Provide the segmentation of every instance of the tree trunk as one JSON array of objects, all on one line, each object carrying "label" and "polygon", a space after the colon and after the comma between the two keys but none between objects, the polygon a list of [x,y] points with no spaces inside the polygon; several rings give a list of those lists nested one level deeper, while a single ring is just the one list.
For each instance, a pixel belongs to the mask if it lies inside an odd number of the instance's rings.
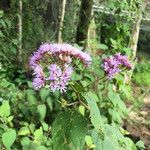
[{"label": "tree trunk", "polygon": [[96,40],[96,27],[94,15],[94,13],[92,10],[91,21],[89,25],[88,33],[87,38],[87,47],[90,48],[90,41],[92,40]]},{"label": "tree trunk", "polygon": [[22,0],[19,0],[19,9],[18,24],[18,63],[21,64],[23,63],[23,59],[22,56],[23,58],[22,47]]},{"label": "tree trunk", "polygon": [[137,18],[136,18],[134,26],[132,32],[129,43],[129,46],[127,47],[131,48],[132,52],[132,59],[134,60],[136,56],[137,50],[137,46],[139,37],[140,27],[143,15],[143,13],[146,7],[147,2],[145,2],[147,1],[143,2],[143,4],[139,10],[137,14]]},{"label": "tree trunk", "polygon": [[[132,56],[132,60],[135,61],[136,61],[135,58],[136,60],[137,48],[138,42],[140,30],[141,20],[142,22],[143,13],[146,7],[147,3],[147,2],[146,0],[138,11],[136,20],[135,21],[135,22],[132,32],[129,43],[128,47],[131,49],[132,53],[131,52]],[[135,63],[134,62],[132,69],[129,73],[126,78],[128,83],[129,80],[130,81],[135,67]]]},{"label": "tree trunk", "polygon": [[65,14],[66,0],[62,0],[61,7],[60,6],[60,11],[59,15],[60,13],[59,17],[58,30],[57,39],[58,43],[62,43],[62,33],[64,18]]},{"label": "tree trunk", "polygon": [[81,5],[80,11],[80,15],[79,22],[76,35],[76,41],[78,45],[86,47],[87,43],[87,40],[88,30],[91,18],[92,7],[93,5],[93,0],[82,0]]}]

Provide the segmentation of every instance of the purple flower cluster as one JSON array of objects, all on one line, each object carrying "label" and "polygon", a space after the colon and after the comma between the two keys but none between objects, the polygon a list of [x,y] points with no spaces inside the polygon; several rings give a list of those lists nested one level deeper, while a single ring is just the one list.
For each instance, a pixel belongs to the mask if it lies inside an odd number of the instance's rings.
[{"label": "purple flower cluster", "polygon": [[[35,90],[38,90],[45,85],[46,85],[46,82],[50,81],[49,87],[53,92],[57,90],[61,90],[59,91],[64,92],[66,91],[66,87],[68,84],[69,80],[70,80],[73,69],[70,65],[72,61],[72,58],[80,59],[85,66],[89,66],[91,64],[92,60],[89,54],[85,53],[69,44],[53,44],[43,43],[36,52],[34,52],[30,59],[30,65],[34,72],[33,74],[34,76],[33,82],[33,86]],[[48,65],[49,74],[51,74],[47,78],[43,70],[45,70],[40,64],[44,57],[45,59],[45,54],[46,56],[47,54],[48,58],[52,58],[56,63],[55,64],[51,63],[50,64],[46,62],[46,65]]]},{"label": "purple flower cluster", "polygon": [[104,68],[104,72],[105,71],[109,78],[110,79],[112,79],[117,73],[118,75],[119,71],[120,73],[122,68],[131,69],[132,67],[132,65],[129,61],[126,55],[122,55],[119,53],[118,53],[113,56],[106,58],[103,60],[103,63],[102,67]]},{"label": "purple flower cluster", "polygon": [[41,45],[37,51],[33,53],[32,57],[30,59],[30,65],[33,69],[36,66],[43,57],[45,54],[49,54],[51,56],[57,56],[62,60],[60,61],[64,61],[66,63],[70,63],[71,61],[72,56],[74,58],[80,59],[86,66],[89,66],[91,64],[92,60],[89,54],[85,52],[83,52],[80,50],[76,48],[71,45],[67,44],[51,44],[45,43]]},{"label": "purple flower cluster", "polygon": [[60,90],[61,94],[62,92],[66,92],[66,87],[68,84],[69,79],[70,81],[71,75],[73,70],[72,67],[70,67],[66,65],[63,69],[63,70],[60,68],[61,67],[55,64],[51,64],[49,67],[50,75],[48,79],[48,80],[52,81],[50,83],[50,87],[53,92],[57,90]]},{"label": "purple flower cluster", "polygon": [[39,90],[42,86],[43,87],[45,83],[45,75],[44,75],[42,67],[40,65],[36,65],[34,69],[34,71],[33,75],[34,75],[33,81],[32,85],[33,83],[33,87],[35,90]]}]

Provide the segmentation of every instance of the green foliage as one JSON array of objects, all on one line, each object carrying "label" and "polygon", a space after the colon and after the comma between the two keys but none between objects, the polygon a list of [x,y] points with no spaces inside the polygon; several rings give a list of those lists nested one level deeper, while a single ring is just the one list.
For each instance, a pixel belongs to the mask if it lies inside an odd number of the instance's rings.
[{"label": "green foliage", "polygon": [[[97,150],[130,150],[145,149],[144,145],[141,140],[135,144],[132,140],[126,137],[127,131],[120,127],[128,114],[128,110],[125,104],[125,99],[132,99],[130,86],[124,82],[125,77],[123,72],[110,81],[106,77],[104,72],[101,67],[102,61],[107,55],[118,52],[125,53],[130,56],[132,51],[127,47],[131,31],[131,25],[134,19],[130,16],[124,17],[119,16],[123,10],[136,11],[140,2],[133,0],[133,5],[129,6],[129,2],[125,0],[121,1],[111,0],[107,2],[109,9],[115,12],[115,17],[94,13],[97,25],[97,31],[101,30],[101,38],[93,39],[90,41],[91,51],[94,55],[92,57],[93,61],[92,66],[86,69],[80,64],[79,60],[72,60],[75,70],[72,75],[72,79],[68,86],[67,92],[62,94],[57,92],[53,93],[47,87],[43,88],[39,91],[33,91],[30,79],[30,72],[19,69],[15,66],[18,46],[17,24],[19,15],[16,8],[18,8],[18,1],[10,1],[10,9],[6,11],[0,10],[0,40],[0,68],[0,149],[45,150],[86,150],[90,149]],[[23,3],[23,45],[24,69],[29,67],[26,63],[29,55],[41,42],[45,41],[49,42],[55,40],[58,17],[56,14],[58,6],[53,5],[58,4],[55,0],[51,1],[44,1],[38,0],[34,1],[26,0]],[[62,36],[64,41],[75,42],[76,27],[78,22],[78,17],[80,1],[73,0],[68,0],[67,4]],[[150,85],[149,76],[149,64],[144,63],[136,66],[133,80],[140,85]],[[52,11],[52,15],[48,12]],[[81,49],[82,47],[77,47]]]},{"label": "green foliage", "polygon": [[70,149],[75,150],[77,149],[82,150],[85,142],[85,138],[87,130],[87,123],[85,119],[81,114],[77,112],[72,110],[73,111],[66,111],[58,115],[54,122],[52,126],[52,138],[54,149],[57,150],[61,149],[63,150]]},{"label": "green foliage", "polygon": [[15,23],[17,22],[13,21],[15,22],[11,21],[16,19],[16,15],[11,14],[7,14],[2,10],[0,10],[0,29],[1,27],[0,36],[0,50],[1,48],[0,55],[0,62],[6,63],[10,65],[12,60],[13,62],[15,57],[9,57],[15,55],[16,57],[17,51],[17,46],[18,42],[16,37],[17,37],[15,30]]},{"label": "green foliage", "polygon": [[102,125],[102,121],[101,117],[100,112],[96,103],[95,97],[94,99],[92,92],[91,94],[90,92],[88,93],[84,96],[87,101],[89,107],[90,113],[91,121],[95,129],[99,131],[100,129],[101,131],[103,126]]},{"label": "green foliage", "polygon": [[138,85],[146,86],[150,86],[150,77],[149,79],[150,75],[150,63],[148,62],[149,63],[144,62],[142,63],[140,63],[136,65],[133,76],[133,81]]},{"label": "green foliage", "polygon": [[8,129],[5,133],[3,133],[2,137],[2,141],[4,145],[7,149],[10,149],[14,142],[16,138],[16,131],[12,129]]}]

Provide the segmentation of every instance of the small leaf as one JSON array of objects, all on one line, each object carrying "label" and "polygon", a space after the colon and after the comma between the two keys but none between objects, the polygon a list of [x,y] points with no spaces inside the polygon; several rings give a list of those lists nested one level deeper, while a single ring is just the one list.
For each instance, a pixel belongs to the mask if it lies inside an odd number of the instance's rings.
[{"label": "small leaf", "polygon": [[42,126],[44,131],[48,131],[49,127],[47,123],[43,122],[42,121]]},{"label": "small leaf", "polygon": [[30,131],[33,133],[34,133],[35,128],[35,124],[31,123],[29,126]]},{"label": "small leaf", "polygon": [[12,121],[13,120],[13,116],[9,116],[7,119],[7,121],[8,123]]},{"label": "small leaf", "polygon": [[21,140],[21,144],[22,146],[29,145],[30,145],[30,141],[31,142],[29,138],[27,137],[23,137]]},{"label": "small leaf", "polygon": [[41,126],[39,129],[35,130],[34,135],[34,140],[37,142],[41,141],[43,136],[43,131]]},{"label": "small leaf", "polygon": [[86,136],[85,139],[85,141],[88,147],[91,147],[92,143],[93,145],[92,137],[90,136]]},{"label": "small leaf", "polygon": [[3,101],[2,105],[0,107],[0,116],[3,117],[8,117],[10,114],[10,106],[8,101]]},{"label": "small leaf", "polygon": [[4,145],[7,149],[10,149],[14,142],[16,138],[16,131],[12,129],[8,129],[2,136],[2,141]]},{"label": "small leaf", "polygon": [[25,92],[27,92],[27,100],[29,101],[30,105],[35,105],[37,102],[35,94],[35,91],[30,89],[29,89]]},{"label": "small leaf", "polygon": [[100,44],[100,49],[107,50],[108,48],[108,46],[104,44]]},{"label": "small leaf", "polygon": [[73,72],[72,77],[71,76],[72,81],[77,81],[82,79],[81,75],[80,75],[75,72]]},{"label": "small leaf", "polygon": [[137,147],[145,149],[145,147],[143,141],[142,142],[141,140],[137,142],[136,145]]},{"label": "small leaf", "polygon": [[18,135],[26,135],[30,134],[30,131],[28,127],[23,127],[19,130]]},{"label": "small leaf", "polygon": [[50,93],[48,89],[44,88],[43,87],[40,91],[40,96],[42,101],[45,102],[49,94]]},{"label": "small leaf", "polygon": [[79,107],[79,111],[84,117],[85,113],[85,107],[82,105],[80,105]]},{"label": "small leaf", "polygon": [[52,111],[53,109],[53,103],[51,97],[48,97],[46,101],[48,105],[50,110]]},{"label": "small leaf", "polygon": [[44,146],[39,146],[34,150],[46,150],[48,149]]},{"label": "small leaf", "polygon": [[40,118],[41,121],[44,120],[46,113],[46,105],[45,104],[41,104],[37,106],[37,108]]}]

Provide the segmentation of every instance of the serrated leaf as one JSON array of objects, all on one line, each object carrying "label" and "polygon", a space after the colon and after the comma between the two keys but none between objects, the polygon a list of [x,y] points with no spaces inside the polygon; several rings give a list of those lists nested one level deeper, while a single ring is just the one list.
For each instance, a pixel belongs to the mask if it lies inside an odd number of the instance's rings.
[{"label": "serrated leaf", "polygon": [[70,149],[72,150],[83,149],[84,143],[85,143],[85,139],[87,123],[84,117],[79,113],[75,111],[66,111],[68,112],[64,112],[60,114],[59,114],[53,123],[52,128],[52,139],[54,147],[55,150],[63,150]]},{"label": "serrated leaf", "polygon": [[112,140],[107,137],[105,137],[103,144],[103,150],[117,150],[119,148],[114,145],[116,144],[112,142]]},{"label": "serrated leaf", "polygon": [[103,150],[103,141],[101,136],[94,130],[92,132],[92,139],[95,145],[95,146],[94,150]]},{"label": "serrated leaf", "polygon": [[8,129],[2,136],[2,141],[4,145],[7,149],[10,149],[14,142],[16,138],[16,131],[12,129]]},{"label": "serrated leaf", "polygon": [[84,97],[87,101],[89,107],[90,113],[91,121],[93,125],[96,130],[102,130],[103,126],[102,120],[99,109],[97,105],[96,101],[92,95],[91,96],[91,91],[89,94],[88,92],[85,96],[84,94]]}]

